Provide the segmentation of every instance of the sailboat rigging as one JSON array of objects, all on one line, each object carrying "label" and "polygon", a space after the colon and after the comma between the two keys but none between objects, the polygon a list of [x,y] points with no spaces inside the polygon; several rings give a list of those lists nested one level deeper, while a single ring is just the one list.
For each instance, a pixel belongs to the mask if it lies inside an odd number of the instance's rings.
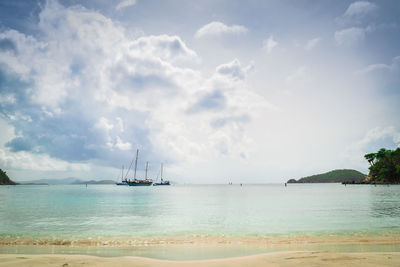
[{"label": "sailboat rigging", "polygon": [[138,148],[137,151],[135,161],[134,178],[133,180],[126,180],[127,184],[130,186],[149,186],[153,183],[152,180],[147,178],[147,174],[148,162],[146,165],[146,175],[144,180],[136,178],[137,166],[139,150]]},{"label": "sailboat rigging", "polygon": [[159,183],[153,183],[153,186],[168,185],[170,185],[170,182],[167,180],[164,181],[163,178],[163,163],[161,163],[161,176],[160,174],[161,180],[160,178],[161,182]]},{"label": "sailboat rigging", "polygon": [[117,182],[116,185],[120,186],[124,186],[128,185],[125,178],[125,181],[124,178],[124,166],[122,166],[121,178],[121,182]]}]

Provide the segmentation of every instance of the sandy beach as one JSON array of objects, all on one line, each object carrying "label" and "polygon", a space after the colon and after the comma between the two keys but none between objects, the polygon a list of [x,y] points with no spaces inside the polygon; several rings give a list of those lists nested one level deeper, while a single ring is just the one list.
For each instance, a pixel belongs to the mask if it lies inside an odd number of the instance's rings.
[{"label": "sandy beach", "polygon": [[[395,234],[381,235],[329,236],[298,236],[273,238],[263,237],[252,237],[198,236],[158,238],[147,239],[143,238],[121,239],[117,240],[95,239],[90,242],[65,240],[63,244],[60,240],[45,240],[1,238],[0,243],[3,248],[8,247],[21,248],[25,245],[33,250],[21,250],[14,255],[4,251],[0,255],[0,266],[132,266],[400,266],[399,235]],[[265,249],[247,256],[232,254],[227,257],[196,260],[188,260],[183,256],[182,260],[156,259],[152,257],[122,256],[104,257],[89,255],[82,255],[78,252],[65,254],[56,250],[52,252],[34,252],[35,248],[48,248],[55,247],[59,249],[78,248],[99,248],[103,249],[118,248],[138,248],[148,247],[158,249],[162,247],[172,248],[176,247],[173,253],[188,253],[208,247],[211,251],[216,248],[229,249],[229,247],[239,245],[246,248],[256,247]],[[381,249],[385,246],[392,246],[389,250]]]},{"label": "sandy beach", "polygon": [[160,260],[136,257],[123,257],[107,258],[90,256],[74,255],[20,255],[6,254],[0,255],[0,266],[61,266],[65,267],[70,266],[165,266],[400,266],[400,252],[380,253],[345,253],[314,251],[291,251],[289,252],[280,252],[233,258],[211,260],[195,261],[174,261]]}]

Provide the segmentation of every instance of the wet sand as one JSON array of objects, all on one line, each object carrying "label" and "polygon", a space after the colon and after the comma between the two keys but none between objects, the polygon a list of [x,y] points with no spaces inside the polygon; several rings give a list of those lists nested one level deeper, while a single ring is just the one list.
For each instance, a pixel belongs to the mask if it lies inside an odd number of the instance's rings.
[{"label": "wet sand", "polygon": [[244,245],[292,245],[315,244],[346,244],[369,243],[400,243],[400,233],[386,233],[384,234],[365,234],[343,235],[302,235],[280,236],[236,236],[214,235],[200,235],[178,236],[142,237],[95,237],[83,239],[71,238],[50,238],[42,237],[38,238],[28,237],[0,237],[0,246],[9,245],[29,245],[74,246],[119,247],[135,247],[165,245],[219,245],[223,244]]},{"label": "wet sand", "polygon": [[189,266],[193,267],[200,266],[299,266],[394,266],[400,266],[400,252],[376,253],[371,252],[367,253],[345,253],[314,251],[291,251],[289,252],[280,252],[233,258],[211,260],[195,261],[173,261],[134,257],[123,257],[107,258],[91,256],[73,255],[27,255],[5,254],[0,255],[0,266],[60,266],[64,267],[73,266],[156,266]]},{"label": "wet sand", "polygon": [[[400,266],[400,234],[382,234],[380,235],[345,235],[266,237],[245,237],[205,236],[197,235],[182,237],[94,238],[78,240],[71,239],[21,238],[9,237],[0,239],[0,266],[142,266]],[[115,249],[128,249],[125,251],[137,251],[142,248],[153,250],[153,254],[117,254],[108,258],[103,252]],[[99,249],[104,251],[98,254],[84,253],[88,248]],[[159,257],[159,252],[167,247],[167,257]],[[206,256],[197,257],[195,251],[205,250]],[[217,251],[222,249],[227,250],[231,249],[230,253],[223,255]],[[242,247],[232,253],[232,248]],[[243,254],[243,248],[249,250]]]}]

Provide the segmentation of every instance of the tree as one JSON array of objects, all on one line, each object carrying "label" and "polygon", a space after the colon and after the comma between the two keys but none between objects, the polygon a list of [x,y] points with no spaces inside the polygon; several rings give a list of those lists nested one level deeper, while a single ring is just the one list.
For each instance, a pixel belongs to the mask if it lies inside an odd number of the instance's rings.
[{"label": "tree", "polygon": [[364,156],[366,160],[370,163],[371,167],[373,165],[376,158],[376,155],[378,154],[374,153],[370,153],[368,154],[367,154]]},{"label": "tree", "polygon": [[0,185],[15,185],[16,183],[11,180],[6,173],[6,172],[1,169],[0,170]]},{"label": "tree", "polygon": [[371,166],[369,168],[370,172],[369,175],[371,178],[371,182],[380,183],[400,183],[400,147],[395,150],[389,150],[382,148],[376,153],[371,153],[364,155],[365,159],[369,162]]}]

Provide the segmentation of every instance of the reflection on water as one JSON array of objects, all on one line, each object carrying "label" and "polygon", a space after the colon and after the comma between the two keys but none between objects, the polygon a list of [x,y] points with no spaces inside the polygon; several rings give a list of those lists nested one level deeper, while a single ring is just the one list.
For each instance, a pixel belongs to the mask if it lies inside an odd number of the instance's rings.
[{"label": "reflection on water", "polygon": [[392,218],[398,220],[400,217],[400,185],[381,185],[377,186],[370,186],[370,201],[369,201],[371,209],[371,216],[381,218],[387,217]]}]

